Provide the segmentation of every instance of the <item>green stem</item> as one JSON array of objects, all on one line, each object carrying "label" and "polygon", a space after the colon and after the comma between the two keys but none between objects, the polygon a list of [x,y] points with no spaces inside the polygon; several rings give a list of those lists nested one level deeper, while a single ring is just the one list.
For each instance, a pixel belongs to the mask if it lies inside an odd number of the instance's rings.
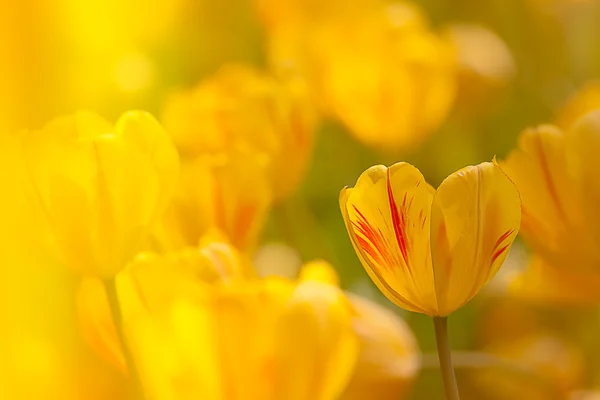
[{"label": "green stem", "polygon": [[123,316],[119,301],[115,277],[103,280],[103,282],[113,322],[125,362],[127,371],[133,383],[136,396],[135,398],[141,400],[145,399],[143,388],[138,370],[129,347],[124,333]]},{"label": "green stem", "polygon": [[459,394],[455,376],[454,369],[452,364],[451,353],[448,337],[447,317],[433,317],[438,354],[440,363],[440,367],[444,384],[446,399],[449,400],[459,400]]}]

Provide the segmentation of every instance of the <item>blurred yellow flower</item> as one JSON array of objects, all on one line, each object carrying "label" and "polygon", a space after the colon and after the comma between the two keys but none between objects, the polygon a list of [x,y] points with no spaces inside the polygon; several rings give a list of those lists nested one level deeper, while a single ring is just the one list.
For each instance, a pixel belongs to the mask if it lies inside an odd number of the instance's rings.
[{"label": "blurred yellow flower", "polygon": [[[381,400],[402,398],[410,389],[415,378],[420,368],[420,352],[414,336],[405,322],[397,315],[380,305],[363,297],[348,293],[346,295],[352,307],[353,313],[353,328],[360,343],[360,351],[353,374],[341,398],[342,400],[361,399],[371,396]],[[303,265],[299,275],[299,281],[314,281],[326,283],[337,286],[339,282],[339,278],[331,265],[324,260],[316,260]]]},{"label": "blurred yellow flower", "polygon": [[483,353],[490,361],[485,367],[474,369],[471,374],[476,386],[481,388],[481,393],[488,393],[490,387],[494,387],[499,400],[519,398],[536,399],[567,399],[569,392],[583,385],[585,374],[585,361],[583,349],[577,347],[570,337],[566,336],[564,321],[557,322],[557,327],[553,328],[551,315],[513,298],[499,298],[487,304],[477,322],[480,332],[477,341]]},{"label": "blurred yellow flower", "polygon": [[525,270],[518,273],[509,281],[509,294],[519,299],[537,302],[553,306],[592,304],[600,303],[600,294],[598,290],[600,286],[600,272],[582,270],[578,268],[559,268],[552,263],[546,261],[540,255],[532,254]]},{"label": "blurred yellow flower", "polygon": [[468,302],[496,273],[503,263],[518,232],[521,218],[519,193],[513,184],[494,161],[464,168],[454,173],[444,180],[437,191],[427,184],[419,170],[407,163],[398,163],[388,168],[380,165],[369,168],[359,178],[354,188],[344,188],[340,195],[340,206],[351,241],[364,267],[381,291],[394,303],[404,309],[433,316],[447,316]]},{"label": "blurred yellow flower", "polygon": [[266,220],[272,201],[271,187],[264,163],[254,154],[231,153],[218,156],[200,156],[193,160],[182,162],[178,189],[170,206],[167,210],[163,221],[153,233],[153,249],[161,251],[174,251],[187,246],[195,246],[203,235],[216,231],[220,232],[233,244],[241,250],[252,250],[255,246]]},{"label": "blurred yellow flower", "polygon": [[340,120],[358,140],[370,146],[389,151],[395,151],[417,145],[444,120],[453,102],[456,83],[455,68],[455,55],[451,44],[429,28],[420,9],[408,2],[397,2],[385,6],[368,8],[363,12],[352,13],[312,26],[308,32],[302,31],[299,38],[297,32],[282,30],[274,33],[271,39],[270,54],[271,62],[280,70],[290,63],[307,75],[314,88],[315,96],[326,113]]},{"label": "blurred yellow flower", "polygon": [[[281,278],[248,279],[243,263],[234,247],[208,239],[202,247],[157,256],[148,254],[141,255],[117,276],[117,282],[124,318],[124,329],[150,399],[206,398],[211,399],[354,399],[368,393],[376,393],[383,399],[396,399],[407,393],[420,367],[420,354],[414,337],[406,324],[396,315],[371,301],[340,291],[337,276],[331,265],[321,260],[305,264],[297,281]],[[82,326],[91,344],[106,358],[121,369],[125,367],[101,282],[93,277],[81,283],[78,304]]]},{"label": "blurred yellow flower", "polygon": [[516,64],[511,51],[503,39],[485,26],[473,24],[453,24],[445,27],[444,34],[456,49],[458,68],[458,84],[457,103],[461,106],[461,111],[468,113],[489,111],[492,102],[497,98],[498,89],[505,87],[514,76],[516,72]]},{"label": "blurred yellow flower", "polygon": [[569,392],[579,387],[583,373],[583,356],[577,348],[559,336],[549,334],[542,331],[536,335],[517,339],[513,341],[493,343],[483,349],[484,353],[496,356],[498,362],[496,366],[491,365],[487,368],[481,368],[473,371],[473,377],[483,393],[487,393],[491,387],[495,388],[494,394],[498,400],[508,400],[518,398],[524,398],[534,400],[545,400],[550,398],[561,399],[567,399]]},{"label": "blurred yellow flower", "polygon": [[381,400],[397,400],[403,398],[410,390],[420,368],[420,354],[416,339],[406,323],[397,315],[374,302],[355,295],[348,295],[355,312],[353,320],[354,331],[358,334],[360,344],[360,351],[353,376],[341,399],[346,400],[357,400],[369,398],[375,398]]},{"label": "blurred yellow flower", "polygon": [[127,264],[143,246],[154,223],[160,218],[170,199],[178,174],[178,156],[166,133],[153,117],[143,112],[130,112],[123,115],[114,127],[97,115],[86,113],[60,118],[46,125],[42,130],[22,133],[21,139],[23,158],[34,193],[49,220],[62,261],[67,265],[81,272],[107,278],[113,276]]},{"label": "blurred yellow flower", "polygon": [[522,236],[535,252],[532,268],[523,278],[530,278],[518,285],[532,295],[537,292],[540,298],[550,294],[555,300],[561,298],[573,300],[600,300],[594,282],[600,282],[600,229],[600,213],[597,206],[600,196],[600,181],[597,177],[597,155],[600,150],[600,111],[594,111],[566,130],[547,125],[527,130],[520,135],[518,148],[512,151],[503,163],[503,168],[519,188],[523,202]]},{"label": "blurred yellow flower", "polygon": [[214,75],[190,90],[175,93],[167,103],[164,112],[164,123],[184,156],[191,158],[204,154],[227,153],[231,152],[252,153],[264,158],[275,201],[287,197],[300,183],[311,156],[318,117],[312,107],[306,86],[300,78],[296,77],[281,81],[249,66],[231,64],[223,67]]},{"label": "blurred yellow flower", "polygon": [[[345,387],[353,371],[358,352],[358,339],[352,328],[352,307],[341,290],[333,285],[313,280],[306,280],[296,283],[282,278],[269,278],[258,280],[241,280],[234,268],[222,269],[222,262],[212,263],[217,279],[197,279],[198,275],[162,257],[142,257],[117,277],[119,296],[122,300],[125,331],[149,399],[205,398],[210,399],[337,399]],[[106,303],[98,281],[89,281],[81,289],[79,304],[84,324],[96,340],[96,347],[106,348],[112,359],[123,366],[114,333],[98,336],[105,331],[110,318]]]},{"label": "blurred yellow flower", "polygon": [[590,81],[578,91],[571,96],[561,108],[558,112],[555,122],[558,127],[566,130],[573,126],[579,119],[594,110],[600,109],[600,81]]},{"label": "blurred yellow flower", "polygon": [[[168,307],[176,296],[193,293],[198,290],[197,283],[213,284],[219,282],[243,279],[245,267],[239,253],[231,246],[221,242],[211,242],[200,247],[187,248],[180,251],[161,255],[146,253],[139,254],[131,264],[117,276],[117,286],[124,320],[126,337],[132,335],[130,325],[147,314]],[[124,371],[126,367],[102,282],[95,278],[88,278],[82,281],[77,299],[81,324],[87,339],[105,359]]]},{"label": "blurred yellow flower", "polygon": [[348,14],[352,12],[363,11],[370,7],[379,6],[383,4],[382,0],[335,0],[323,2],[324,1],[304,0],[254,0],[255,7],[262,23],[266,30],[270,32],[291,28],[296,29],[301,29],[317,22],[322,22],[333,18],[337,18],[342,14]]}]

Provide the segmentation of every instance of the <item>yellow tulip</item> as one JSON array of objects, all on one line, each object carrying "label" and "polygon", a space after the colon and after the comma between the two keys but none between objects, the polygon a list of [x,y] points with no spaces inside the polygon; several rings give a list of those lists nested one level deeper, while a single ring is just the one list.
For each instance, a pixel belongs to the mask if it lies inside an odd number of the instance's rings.
[{"label": "yellow tulip", "polygon": [[382,292],[399,307],[431,316],[446,316],[464,305],[493,277],[503,263],[518,232],[521,218],[519,193],[513,184],[494,161],[464,168],[449,176],[436,191],[426,183],[421,173],[409,163],[398,163],[388,168],[380,165],[371,167],[360,176],[354,188],[344,188],[340,195],[340,205],[350,238],[364,267]]},{"label": "yellow tulip", "polygon": [[[358,342],[352,326],[352,307],[340,288],[319,281],[307,280],[296,283],[282,278],[247,280],[241,278],[233,249],[211,243],[197,252],[189,251],[158,256],[141,256],[117,277],[117,286],[123,309],[124,329],[148,399],[204,398],[209,399],[336,399],[344,389],[353,371],[358,351]],[[81,289],[79,305],[84,326],[96,347],[123,369],[124,365],[100,281],[87,281]],[[212,268],[213,274],[197,273]],[[215,252],[221,255],[214,259]]]},{"label": "yellow tulip", "polygon": [[130,112],[123,115],[114,127],[96,115],[83,113],[55,120],[41,130],[24,133],[21,138],[24,162],[32,185],[32,191],[40,203],[50,223],[59,253],[65,264],[81,272],[107,278],[112,277],[128,263],[142,247],[153,225],[161,216],[169,201],[178,171],[178,156],[163,128],[149,114],[142,112]]},{"label": "yellow tulip", "polygon": [[323,110],[341,121],[357,139],[366,144],[383,150],[394,151],[417,145],[442,123],[453,102],[456,82],[455,73],[455,56],[451,44],[429,29],[420,8],[405,2],[398,2],[380,7],[370,8],[366,11],[330,20],[316,26],[309,32],[300,36],[302,41],[297,43],[296,32],[282,31],[275,34],[283,36],[272,39],[271,58],[275,64],[291,62],[284,57],[299,58],[292,61],[309,77]]},{"label": "yellow tulip", "polygon": [[[171,303],[178,294],[195,292],[197,282],[210,285],[220,282],[230,282],[248,277],[246,262],[235,248],[226,243],[202,238],[207,242],[197,247],[189,247],[181,250],[160,255],[149,253],[140,253],[117,277],[117,288],[125,321],[130,320],[144,310],[151,312]],[[121,369],[126,367],[121,353],[102,282],[95,278],[88,278],[82,281],[77,298],[78,307],[83,330],[89,340],[99,351],[106,358]]]},{"label": "yellow tulip", "polygon": [[[503,168],[518,187],[523,201],[523,220],[521,232],[523,237],[535,253],[531,268],[525,275],[520,285],[532,294],[538,292],[542,298],[545,292],[559,290],[561,294],[555,293],[550,297],[576,300],[599,299],[593,282],[600,282],[600,251],[598,245],[600,241],[600,213],[597,206],[600,196],[600,182],[597,178],[597,155],[600,149],[600,110],[589,114],[565,131],[553,126],[547,125],[527,130],[520,136],[518,148],[512,151],[503,163]],[[574,290],[579,293],[568,294]]]},{"label": "yellow tulip", "polygon": [[[347,292],[347,296],[353,311],[352,322],[354,331],[358,337],[360,348],[359,355],[351,378],[341,398],[343,400],[362,399],[370,396],[379,399],[399,399],[408,392],[415,377],[420,367],[420,353],[414,336],[405,322],[397,315],[374,302],[359,296]],[[339,277],[331,265],[325,261],[318,260],[303,264],[299,277],[299,281],[309,281],[325,283],[335,286],[339,286]]]},{"label": "yellow tulip", "polygon": [[345,388],[353,372],[358,351],[358,340],[352,328],[351,308],[344,294],[337,288],[328,284],[309,280],[299,283],[294,291],[280,320],[276,332],[276,363],[280,374],[275,385],[274,399],[338,399]]},{"label": "yellow tulip", "polygon": [[516,64],[510,49],[501,37],[481,24],[451,24],[444,29],[444,34],[456,49],[458,68],[458,85],[457,102],[461,111],[468,114],[489,112],[497,99],[501,89],[505,88],[516,73]]},{"label": "yellow tulip", "polygon": [[234,245],[241,250],[250,250],[254,248],[267,218],[272,202],[272,193],[265,166],[260,158],[253,154],[236,153],[222,156],[202,156],[192,161],[182,161],[179,186],[162,222],[156,229],[153,236],[153,249],[161,251],[174,251],[190,246],[196,246],[203,235],[216,231],[220,232]]},{"label": "yellow tulip", "polygon": [[164,122],[182,153],[191,159],[199,155],[235,152],[260,154],[265,160],[275,200],[284,199],[299,185],[311,156],[317,119],[309,98],[306,85],[297,77],[284,81],[279,80],[248,66],[240,65],[227,65],[193,89],[174,94],[165,107]]},{"label": "yellow tulip", "polygon": [[416,340],[406,323],[397,315],[374,302],[355,295],[347,295],[355,312],[353,320],[353,325],[360,342],[360,352],[352,378],[341,399],[346,400],[356,400],[368,398],[376,398],[382,400],[396,400],[407,394],[420,368],[420,354]]}]

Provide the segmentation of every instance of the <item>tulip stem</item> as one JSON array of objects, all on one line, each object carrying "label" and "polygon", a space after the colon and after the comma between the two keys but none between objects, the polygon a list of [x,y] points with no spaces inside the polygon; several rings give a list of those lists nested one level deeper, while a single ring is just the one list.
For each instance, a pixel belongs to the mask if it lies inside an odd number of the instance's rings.
[{"label": "tulip stem", "polygon": [[447,317],[433,317],[438,354],[442,376],[444,384],[445,394],[447,400],[459,400],[459,394],[454,370],[451,357],[451,353],[448,336],[448,330]]},{"label": "tulip stem", "polygon": [[115,277],[103,280],[103,282],[114,326],[122,352],[124,358],[127,371],[133,383],[136,399],[143,400],[145,399],[139,373],[126,339],[124,331],[122,310],[119,301]]}]

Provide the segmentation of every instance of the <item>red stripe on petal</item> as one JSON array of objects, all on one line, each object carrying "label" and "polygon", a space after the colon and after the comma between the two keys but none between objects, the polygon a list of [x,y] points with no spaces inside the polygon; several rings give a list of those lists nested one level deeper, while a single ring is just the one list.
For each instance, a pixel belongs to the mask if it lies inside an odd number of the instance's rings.
[{"label": "red stripe on petal", "polygon": [[502,242],[508,238],[514,231],[515,230],[511,229],[509,230],[508,230],[502,234],[495,244],[493,250],[494,251],[500,246]]},{"label": "red stripe on petal", "polygon": [[388,168],[387,173],[387,190],[389,205],[391,212],[392,221],[395,234],[398,245],[403,258],[408,269],[410,269],[409,261],[407,240],[405,231],[406,223],[406,209],[407,211],[406,202],[407,198],[405,193],[400,214],[393,195],[390,178],[390,172]]},{"label": "red stripe on petal", "polygon": [[498,250],[494,253],[491,260],[491,264],[495,264],[493,263],[509,248],[510,244],[507,244]]}]

